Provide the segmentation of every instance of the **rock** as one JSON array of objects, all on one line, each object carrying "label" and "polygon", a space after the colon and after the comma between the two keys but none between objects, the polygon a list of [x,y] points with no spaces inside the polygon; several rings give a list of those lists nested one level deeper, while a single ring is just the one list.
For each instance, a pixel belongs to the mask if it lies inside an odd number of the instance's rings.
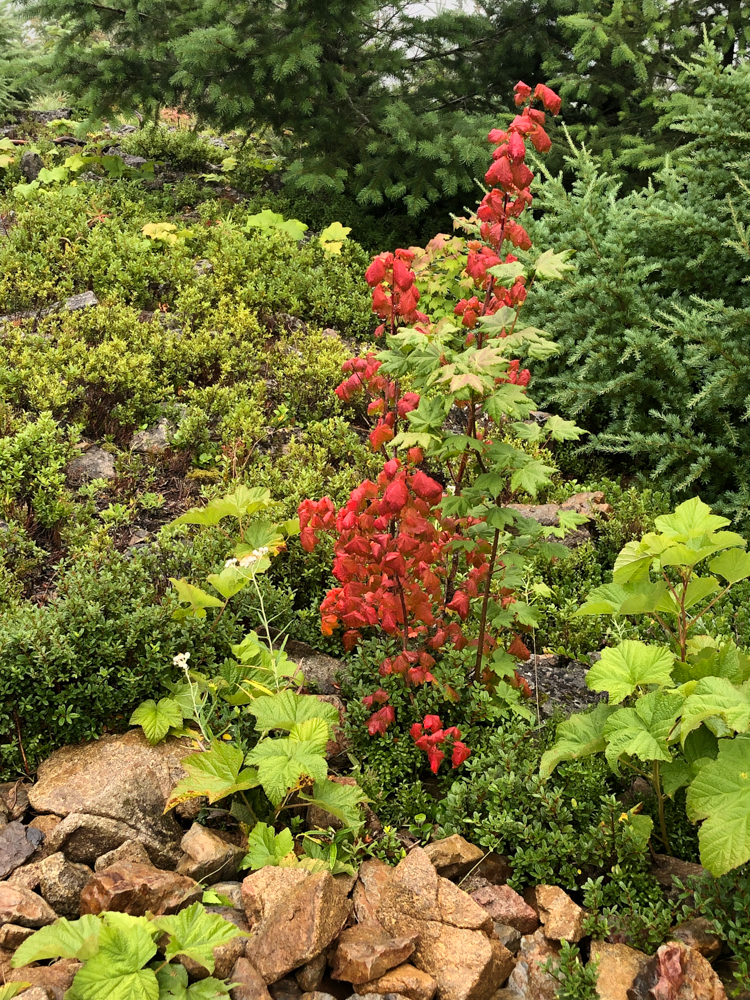
[{"label": "rock", "polygon": [[151,863],[148,853],[141,842],[134,840],[126,840],[118,847],[98,857],[95,862],[94,871],[98,872],[122,862],[132,862],[140,864],[150,865]]},{"label": "rock", "polygon": [[652,1000],[656,996],[671,1000],[726,1000],[726,993],[720,979],[709,963],[700,953],[678,941],[671,941],[661,946],[653,957],[648,960],[627,992],[627,1000]]},{"label": "rock", "polygon": [[0,926],[0,949],[4,951],[15,951],[20,945],[25,940],[35,932],[34,929],[8,923]]},{"label": "rock", "polygon": [[[213,948],[213,955],[215,963],[215,969],[212,974],[203,966],[194,960],[184,955],[178,956],[178,961],[184,966],[192,980],[202,980],[211,976],[222,981],[228,979],[237,961],[244,956],[247,937],[237,936],[225,944]],[[206,906],[207,912],[218,914],[224,919],[234,924],[246,934],[250,931],[244,915],[229,907],[219,906]]]},{"label": "rock", "polygon": [[393,935],[420,934],[411,962],[437,981],[440,1000],[487,1000],[507,978],[514,964],[513,958],[500,942],[491,937],[492,920],[489,914],[454,884],[439,876],[425,851],[416,846],[396,867],[382,890],[377,916],[384,928]]},{"label": "rock", "polygon": [[[405,1000],[407,999],[400,994],[392,993],[386,993],[388,994],[378,993],[379,994],[371,993],[358,995],[353,993],[347,1000]],[[324,994],[324,996],[328,996],[328,994]]]},{"label": "rock", "polygon": [[410,1000],[432,1000],[437,990],[437,983],[432,977],[409,963],[405,963],[389,971],[377,979],[360,984],[355,984],[355,992],[360,995],[365,994],[383,994],[394,993]]},{"label": "rock", "polygon": [[609,515],[612,511],[612,507],[608,503],[604,502],[604,493],[600,491],[588,491],[575,494],[572,496],[561,505],[561,510],[566,511],[574,511],[588,517],[597,514]]},{"label": "rock", "polygon": [[237,874],[239,865],[247,853],[245,849],[224,840],[214,832],[194,822],[190,829],[181,839],[181,847],[185,854],[177,866],[177,872],[188,876],[209,886],[222,879],[230,879]]},{"label": "rock", "polygon": [[517,928],[495,920],[493,924],[493,930],[496,937],[508,950],[511,954],[516,955],[520,947],[521,941],[523,935]]},{"label": "rock", "polygon": [[[38,781],[29,792],[30,803],[37,813],[51,813],[69,818],[71,814],[99,817],[116,840],[99,846],[94,857],[72,850],[79,837],[56,841],[55,850],[63,849],[70,860],[88,863],[127,840],[141,840],[154,863],[166,867],[177,863],[181,855],[178,845],[183,833],[173,816],[164,814],[165,805],[173,787],[185,775],[180,762],[192,750],[187,740],[170,739],[151,747],[139,727],[120,736],[110,736],[86,744],[64,747],[56,751],[38,767]],[[65,821],[54,831],[50,840],[59,837]]]},{"label": "rock", "polygon": [[28,825],[41,831],[45,838],[48,838],[61,821],[60,817],[51,815],[35,816]]},{"label": "rock", "polygon": [[416,933],[393,938],[377,926],[372,924],[361,924],[343,931],[331,960],[331,978],[356,984],[379,978],[389,970],[405,962],[414,950],[418,937]]},{"label": "rock", "polygon": [[268,987],[273,1000],[300,1000],[302,995],[302,991],[294,979],[289,977],[285,977]]},{"label": "rock", "polygon": [[525,1000],[555,1000],[558,985],[554,978],[544,971],[543,967],[547,961],[556,959],[559,952],[559,945],[546,939],[540,929],[532,935],[527,935],[522,939],[517,961],[508,981],[507,988],[511,997],[519,997]]},{"label": "rock", "polygon": [[17,869],[8,879],[8,883],[32,890],[36,890],[40,883],[40,864],[36,862]]},{"label": "rock", "polygon": [[20,994],[17,995],[23,1000],[49,1000],[49,996],[48,992],[40,987],[35,986],[25,990]]},{"label": "rock", "polygon": [[676,901],[682,890],[674,886],[673,878],[677,878],[681,882],[691,879],[702,878],[708,874],[700,864],[686,862],[668,855],[654,854],[649,871],[663,888],[671,901]]},{"label": "rock", "polygon": [[304,675],[306,687],[314,687],[320,693],[324,695],[336,695],[338,690],[337,682],[347,675],[346,666],[342,661],[319,652],[307,643],[291,640],[286,643],[285,650],[290,658],[297,664]]},{"label": "rock", "polygon": [[447,838],[430,843],[424,848],[424,852],[436,869],[440,876],[451,879],[463,877],[484,858],[484,851],[469,842],[459,835],[454,835]]},{"label": "rock", "polygon": [[361,924],[377,920],[377,909],[380,903],[381,895],[393,869],[384,862],[377,858],[372,858],[365,861],[360,867],[352,895],[356,919]]},{"label": "rock", "polygon": [[130,447],[131,451],[152,454],[157,454],[164,451],[169,447],[174,428],[165,418],[161,418],[155,425],[143,431],[137,433],[133,436]]},{"label": "rock", "polygon": [[63,1000],[65,994],[70,988],[76,973],[82,968],[82,963],[74,959],[62,959],[50,965],[44,966],[26,967],[12,970],[7,980],[11,982],[29,981],[33,987],[41,988],[50,1000]]},{"label": "rock", "polygon": [[68,312],[77,311],[86,308],[96,306],[100,303],[93,291],[87,291],[73,296],[65,300],[64,307]]},{"label": "rock", "polygon": [[311,875],[284,897],[283,905],[274,907],[255,928],[255,933],[246,945],[246,956],[259,971],[266,983],[272,983],[319,955],[337,936],[351,912],[351,903],[348,896],[351,881],[336,879],[326,870]]},{"label": "rock", "polygon": [[19,165],[22,174],[28,183],[37,179],[39,173],[43,167],[43,162],[42,158],[38,153],[29,151],[22,154]]},{"label": "rock", "polygon": [[115,460],[109,452],[95,444],[68,464],[66,471],[71,479],[114,479],[117,474],[115,470]]},{"label": "rock", "polygon": [[230,902],[222,905],[229,905],[236,910],[243,911],[241,884],[238,880],[213,883],[212,892]]},{"label": "rock", "polygon": [[326,992],[312,991],[311,992],[307,992],[302,995],[301,1000],[336,1000],[332,994]]},{"label": "rock", "polygon": [[3,811],[8,814],[8,822],[22,818],[29,806],[28,789],[32,786],[24,784],[22,780],[0,784],[0,805]]},{"label": "rock", "polygon": [[700,917],[682,922],[671,930],[672,939],[680,941],[689,947],[694,949],[711,963],[721,954],[723,944],[721,938],[713,931],[712,926],[706,918]]},{"label": "rock", "polygon": [[8,882],[0,883],[0,924],[9,923],[36,929],[51,923],[56,919],[55,913],[43,898],[25,887]]},{"label": "rock", "polygon": [[532,934],[539,926],[539,918],[535,910],[524,901],[523,897],[506,885],[493,885],[476,891],[471,894],[471,898],[488,912],[493,920],[516,929],[522,935]]},{"label": "rock", "polygon": [[236,984],[230,993],[231,1000],[272,1000],[271,996],[261,975],[246,958],[239,958],[235,964],[231,973],[230,980]]},{"label": "rock", "polygon": [[600,1000],[628,1000],[628,991],[637,976],[649,961],[649,957],[641,952],[622,944],[613,944],[601,941],[592,941],[590,951],[590,962],[598,962],[597,979],[597,989]]},{"label": "rock", "polygon": [[324,977],[327,965],[326,953],[322,953],[295,971],[295,978],[298,985],[303,992],[309,992],[316,991],[321,984]]},{"label": "rock", "polygon": [[193,268],[195,274],[199,277],[214,273],[214,265],[209,259],[199,259],[194,263]]},{"label": "rock", "polygon": [[145,844],[146,864],[150,864],[149,851],[157,862],[171,869],[181,855],[176,844],[168,844],[163,837],[154,836],[151,831],[138,832],[128,824],[102,816],[79,813],[71,813],[54,829],[46,844],[47,849],[53,851],[62,850],[70,860],[91,865],[101,857],[111,854],[126,842],[132,843],[134,837],[140,837]]},{"label": "rock", "polygon": [[[494,852],[488,852],[484,857],[472,870],[470,877],[479,877],[494,885],[504,885],[513,873],[507,857],[499,855]],[[461,887],[467,891],[465,884],[461,881]]]},{"label": "rock", "polygon": [[310,873],[303,868],[284,868],[268,866],[257,871],[246,877],[242,883],[241,890],[242,905],[251,930],[275,909],[279,904],[284,899],[309,877]]},{"label": "rock", "polygon": [[583,922],[586,912],[574,902],[561,888],[553,886],[541,885],[536,887],[535,893],[539,914],[539,918],[542,924],[545,937],[552,940],[558,941],[579,942],[583,936]]},{"label": "rock", "polygon": [[128,541],[128,549],[134,549],[145,546],[151,540],[151,533],[142,528],[138,527],[131,532]]},{"label": "rock", "polygon": [[40,862],[40,893],[59,916],[76,919],[80,916],[80,899],[82,891],[94,873],[88,866],[68,862],[63,854],[58,852],[49,856]]},{"label": "rock", "polygon": [[174,913],[202,898],[202,888],[194,880],[182,875],[131,862],[123,862],[93,875],[81,894],[80,903],[80,914],[91,913],[95,914],[112,910],[143,916],[148,910],[157,915]]},{"label": "rock", "polygon": [[0,880],[5,878],[24,863],[36,850],[44,838],[43,833],[35,827],[26,827],[18,821],[11,821],[0,832]]}]

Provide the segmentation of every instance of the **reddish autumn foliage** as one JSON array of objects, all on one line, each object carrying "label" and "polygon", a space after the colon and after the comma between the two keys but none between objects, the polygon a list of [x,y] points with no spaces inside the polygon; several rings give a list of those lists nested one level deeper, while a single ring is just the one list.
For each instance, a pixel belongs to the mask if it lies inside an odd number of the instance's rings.
[{"label": "reddish autumn foliage", "polygon": [[440,717],[433,715],[426,715],[422,724],[414,723],[411,728],[410,733],[417,747],[426,752],[431,770],[436,774],[446,754],[446,749],[451,749],[451,761],[453,769],[459,766],[471,755],[471,750],[461,739],[461,731],[456,727],[450,727],[443,729]]}]

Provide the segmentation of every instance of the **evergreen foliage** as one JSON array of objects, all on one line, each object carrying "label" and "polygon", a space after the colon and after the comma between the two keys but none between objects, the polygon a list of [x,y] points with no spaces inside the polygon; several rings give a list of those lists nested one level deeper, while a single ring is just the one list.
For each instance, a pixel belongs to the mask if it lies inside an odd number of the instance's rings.
[{"label": "evergreen foliage", "polygon": [[24,41],[21,19],[15,7],[6,0],[0,0],[0,113],[15,112],[27,102],[33,93],[33,84],[36,56],[35,46]]}]

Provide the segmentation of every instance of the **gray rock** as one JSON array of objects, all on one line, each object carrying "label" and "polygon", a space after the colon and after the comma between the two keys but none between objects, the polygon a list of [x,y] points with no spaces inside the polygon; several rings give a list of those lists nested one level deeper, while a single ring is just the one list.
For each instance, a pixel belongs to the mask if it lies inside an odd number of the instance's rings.
[{"label": "gray rock", "polygon": [[161,452],[168,448],[174,428],[165,418],[161,418],[155,425],[134,435],[131,442],[131,451],[153,454]]},{"label": "gray rock", "polygon": [[246,850],[224,840],[216,833],[194,822],[190,829],[181,839],[181,848],[185,852],[176,869],[179,874],[183,874],[208,885],[236,876],[240,862],[245,858]]},{"label": "gray rock", "polygon": [[138,131],[137,126],[126,124],[116,130],[111,134],[116,135],[126,135],[134,133]]},{"label": "gray rock", "polygon": [[41,156],[35,152],[28,151],[22,154],[19,166],[22,174],[28,183],[37,179],[38,175],[43,167],[43,161]]},{"label": "gray rock", "polygon": [[69,312],[76,311],[89,307],[96,306],[99,304],[97,297],[93,291],[87,291],[73,296],[67,299],[64,304],[64,308]]},{"label": "gray rock", "polygon": [[[175,842],[170,845],[149,829],[139,829],[128,823],[107,817],[83,813],[69,813],[48,837],[47,849],[64,852],[67,858],[75,862],[93,865],[102,856],[112,853],[124,843],[140,839],[146,849],[148,857],[144,863],[154,863],[173,868],[180,854]],[[136,861],[141,864],[141,859],[128,859]]]},{"label": "gray rock", "polygon": [[35,828],[27,827],[17,821],[13,821],[4,827],[0,833],[0,879],[4,879],[27,860],[33,854],[44,839],[42,832]]},{"label": "gray rock", "polygon": [[151,864],[149,855],[142,843],[136,840],[126,840],[118,847],[102,855],[96,859],[94,867],[95,872],[99,872],[107,868],[122,862],[130,862],[142,864]]},{"label": "gray rock", "polygon": [[232,908],[241,911],[243,910],[242,895],[241,891],[242,883],[238,881],[223,881],[212,884],[211,890],[219,896],[229,900]]},{"label": "gray rock", "polygon": [[294,979],[290,977],[285,977],[280,980],[268,986],[268,990],[274,1000],[301,1000],[302,995],[302,991]]},{"label": "gray rock", "polygon": [[514,927],[498,922],[494,922],[494,931],[495,935],[511,954],[516,955],[520,947],[522,936],[521,932]]},{"label": "gray rock", "polygon": [[196,261],[193,267],[194,273],[198,276],[203,276],[214,272],[214,265],[209,259],[201,259]]},{"label": "gray rock", "polygon": [[40,862],[40,893],[59,916],[76,919],[80,916],[80,897],[83,889],[93,874],[91,869],[85,865],[68,862],[62,853],[58,852],[49,856]]},{"label": "gray rock", "polygon": [[22,114],[23,118],[42,124],[47,124],[50,122],[58,120],[71,120],[73,113],[73,108],[58,108],[53,110],[24,110]]},{"label": "gray rock", "polygon": [[589,666],[574,660],[563,665],[559,657],[552,655],[533,656],[527,661],[518,663],[516,668],[519,674],[527,680],[532,690],[532,708],[536,699],[534,692],[538,690],[541,713],[545,718],[553,715],[556,705],[562,706],[566,713],[582,710],[606,698],[606,694],[596,693],[588,688],[585,681]]},{"label": "gray rock", "polygon": [[81,455],[71,461],[68,465],[66,470],[69,477],[76,479],[112,479],[116,477],[114,457],[96,444]]}]

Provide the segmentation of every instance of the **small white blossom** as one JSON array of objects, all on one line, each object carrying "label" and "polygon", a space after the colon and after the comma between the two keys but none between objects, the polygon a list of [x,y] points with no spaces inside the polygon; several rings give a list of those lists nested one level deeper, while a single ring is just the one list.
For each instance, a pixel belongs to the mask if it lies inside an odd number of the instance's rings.
[{"label": "small white blossom", "polygon": [[238,564],[238,560],[235,558],[231,558],[225,561],[225,568],[230,568],[228,567],[234,566]]},{"label": "small white blossom", "polygon": [[270,550],[268,547],[261,547],[256,549],[239,560],[239,565],[243,567],[252,567],[264,557],[269,554]]},{"label": "small white blossom", "polygon": [[177,653],[173,658],[173,665],[177,668],[183,671],[187,670],[188,666],[187,662],[190,657],[190,652]]}]

